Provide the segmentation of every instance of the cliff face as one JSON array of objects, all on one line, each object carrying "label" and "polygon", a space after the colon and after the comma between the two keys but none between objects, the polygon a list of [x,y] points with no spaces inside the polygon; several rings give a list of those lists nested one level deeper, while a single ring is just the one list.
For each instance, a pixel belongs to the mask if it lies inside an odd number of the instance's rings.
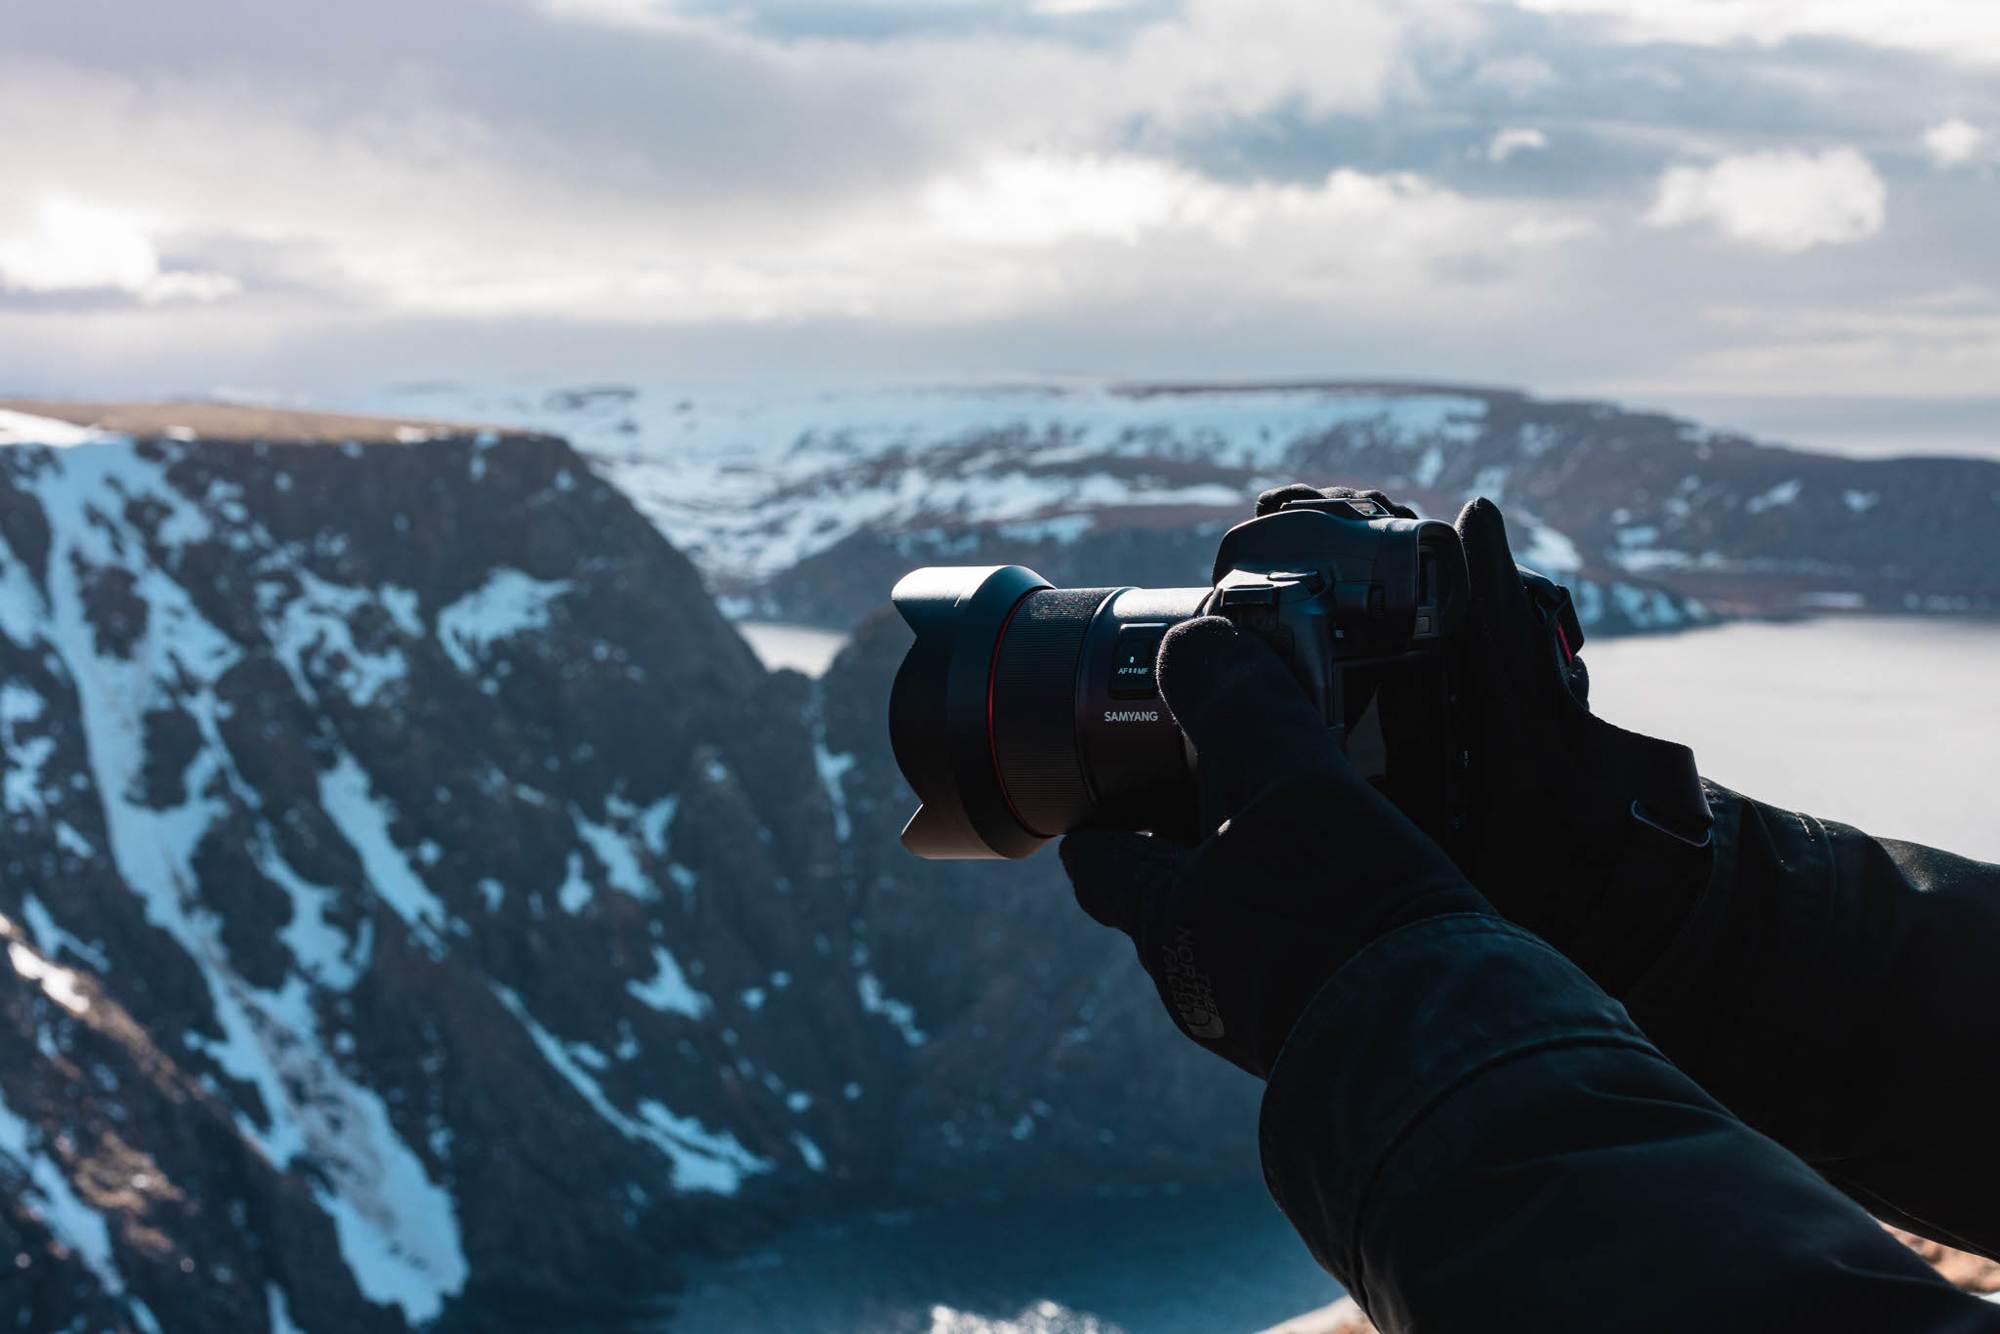
[{"label": "cliff face", "polygon": [[728,1241],[834,1195],[930,1194],[1236,1175],[1253,1169],[1249,1083],[1172,1044],[1124,945],[1076,915],[1052,859],[1005,868],[917,864],[894,843],[909,806],[882,728],[898,628],[876,623],[821,683],[764,671],[710,602],[696,570],[555,438],[448,435],[404,444],[255,445],[71,433],[67,446],[0,449],[0,715],[6,834],[0,853],[0,1153],[7,1298],[33,1327],[343,1331],[608,1319],[674,1283],[676,1255]]}]

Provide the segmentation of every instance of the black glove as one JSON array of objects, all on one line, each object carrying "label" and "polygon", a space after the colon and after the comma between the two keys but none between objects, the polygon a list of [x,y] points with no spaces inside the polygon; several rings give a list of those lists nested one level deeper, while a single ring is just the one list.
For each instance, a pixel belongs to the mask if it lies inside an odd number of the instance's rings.
[{"label": "black glove", "polygon": [[1492,911],[1448,857],[1349,765],[1290,672],[1270,648],[1221,617],[1206,617],[1175,626],[1160,645],[1158,676],[1162,696],[1196,750],[1207,797],[1232,815],[1198,847],[1112,829],[1083,829],[1064,839],[1060,852],[1080,905],[1097,921],[1128,933],[1175,1023],[1195,1041],[1261,1079],[1267,1075],[1295,1021],[1332,973],[1376,936],[1422,916]]},{"label": "black glove", "polygon": [[[1473,881],[1500,912],[1554,944],[1614,995],[1622,995],[1653,962],[1689,915],[1712,869],[1711,818],[1690,750],[1620,729],[1588,711],[1588,673],[1576,651],[1583,641],[1565,592],[1541,575],[1516,567],[1499,509],[1482,498],[1465,507],[1457,522],[1474,596],[1466,630],[1472,680],[1481,722],[1474,816],[1478,822],[1467,867]],[[1273,513],[1295,499],[1361,496],[1403,517],[1418,517],[1380,492],[1294,484],[1260,494],[1257,514]]]},{"label": "black glove", "polygon": [[1473,880],[1501,912],[1554,944],[1614,995],[1622,995],[1642,976],[1687,919],[1713,868],[1713,822],[1690,749],[1627,731],[1594,716],[1587,708],[1587,682],[1551,609],[1537,610],[1538,590],[1514,564],[1500,510],[1483,497],[1466,506],[1456,523],[1466,554],[1473,598],[1467,626],[1473,684],[1482,722],[1477,804],[1480,823],[1469,868]]}]

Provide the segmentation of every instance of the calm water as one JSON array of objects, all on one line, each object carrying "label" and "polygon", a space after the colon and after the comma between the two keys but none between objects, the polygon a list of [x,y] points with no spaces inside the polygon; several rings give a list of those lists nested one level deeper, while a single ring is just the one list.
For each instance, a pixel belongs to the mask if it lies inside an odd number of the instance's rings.
[{"label": "calm water", "polygon": [[780,623],[740,621],[734,625],[768,669],[788,668],[816,677],[824,673],[849,636],[843,633],[809,626]]},{"label": "calm water", "polygon": [[662,1327],[667,1334],[1157,1334],[1252,1334],[1336,1299],[1342,1290],[1316,1266],[1260,1185],[1051,1204],[1021,1201],[856,1215],[796,1230],[733,1262],[699,1271],[677,1314]]},{"label": "calm water", "polygon": [[2000,861],[2000,625],[1889,618],[1853,618],[1780,625],[1735,625],[1677,636],[1592,643],[1586,648],[1596,712],[1619,725],[1693,746],[1705,775],[1761,800],[1854,824],[1875,834],[1924,842],[1989,861]]},{"label": "calm water", "polygon": [[[1333,1300],[1339,1290],[1314,1266],[1260,1187],[1241,1190],[1047,1205],[1016,1202],[847,1218],[782,1235],[752,1255],[702,1271],[668,1329],[689,1334],[1250,1334]],[[1764,800],[1999,862],[2000,626],[1867,617],[1774,625],[1737,625],[1678,636],[1592,643],[1587,651],[1598,713],[1624,726],[1689,743],[1709,776]]]}]

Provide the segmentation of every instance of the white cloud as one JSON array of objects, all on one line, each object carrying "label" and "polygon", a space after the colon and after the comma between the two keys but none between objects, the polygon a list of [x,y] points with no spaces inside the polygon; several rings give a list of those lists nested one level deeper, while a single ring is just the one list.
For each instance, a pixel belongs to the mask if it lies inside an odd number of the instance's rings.
[{"label": "white cloud", "polygon": [[1512,155],[1523,150],[1544,150],[1547,146],[1547,138],[1543,132],[1535,128],[1510,127],[1499,130],[1490,141],[1487,150],[1488,160],[1496,164],[1503,163]]},{"label": "white cloud", "polygon": [[2000,63],[2000,24],[1992,0],[1748,0],[1496,0],[1512,7],[1544,13],[1594,15],[1614,20],[1616,35],[1627,41],[1664,40],[1709,45],[1750,41],[1769,45],[1800,37],[1834,37],[1891,49],[1919,51],[1969,63]]},{"label": "white cloud", "polygon": [[122,213],[46,196],[34,202],[21,220],[0,235],[0,279],[10,290],[41,293],[99,289],[137,290],[158,275],[158,255],[143,231]]},{"label": "white cloud", "polygon": [[1553,67],[1543,58],[1529,53],[1484,60],[1478,64],[1474,77],[1478,84],[1496,89],[1516,99],[1526,99],[1556,87],[1561,81]]},{"label": "white cloud", "polygon": [[1007,157],[989,161],[973,171],[941,179],[922,192],[929,223],[924,239],[1014,248],[1046,248],[1072,241],[1113,241],[1129,247],[1169,232],[1231,248],[1241,247],[1257,232],[1290,223],[1336,224],[1412,211],[1470,208],[1466,201],[1411,174],[1375,175],[1340,169],[1312,186],[1267,183],[1225,184],[1166,160],[1124,155],[1104,157]]},{"label": "white cloud", "polygon": [[1942,170],[1966,164],[1974,159],[1986,143],[1989,137],[1986,131],[1958,118],[1952,118],[1928,128],[1922,136],[1924,146],[1934,166]]},{"label": "white cloud", "polygon": [[[42,6],[13,28],[0,67],[0,357],[18,383],[115,365],[172,365],[197,386],[213,363],[275,383],[361,364],[448,375],[499,361],[524,369],[624,355],[648,365],[669,345],[737,374],[813,365],[1109,368],[1260,374],[1321,368],[1578,383],[1718,347],[1776,377],[1785,356],[1826,367],[1842,334],[1701,320],[1703,309],[1865,306],[1905,283],[1931,292],[2000,289],[2000,262],[1978,228],[1979,191],[1913,163],[2000,164],[1993,70],[1977,68],[1995,2],[1518,0],[1552,16],[1526,20],[1500,0],[862,0],[836,5],[706,0],[433,0],[417,21],[395,0],[355,0],[322,43],[276,14],[228,0],[188,0],[168,16],[124,0],[134,31],[102,43],[76,6]],[[1976,393],[1990,382],[1988,323],[1938,320],[1924,337],[1972,352],[1928,358]],[[1856,264],[1773,264],[1768,255],[1881,235]],[[1635,211],[1629,181],[1677,149],[1683,161]],[[1898,227],[1884,235],[1887,188],[1850,140],[1896,171]],[[1871,327],[1885,339],[1918,336],[1899,308]],[[1780,122],[1808,152],[1758,153]],[[1706,46],[1629,49],[1640,38]],[[83,212],[49,221],[47,200]]]},{"label": "white cloud", "polygon": [[120,210],[47,195],[22,203],[11,226],[0,222],[0,290],[40,294],[106,291],[124,292],[152,304],[181,300],[212,301],[239,291],[239,283],[223,274],[183,271],[163,272],[158,252],[142,220]]},{"label": "white cloud", "polygon": [[1004,155],[923,184],[908,202],[871,213],[784,251],[736,254],[730,271],[758,295],[760,307],[782,318],[852,312],[921,323],[967,323],[1143,299],[1188,302],[1222,311],[1276,304],[1335,302],[1354,310],[1444,307],[1465,288],[1455,266],[1495,269],[1597,233],[1593,222],[1533,205],[1469,199],[1412,173],[1371,174],[1342,168],[1311,184],[1223,182],[1167,160],[1131,155]]},{"label": "white cloud", "polygon": [[[107,286],[153,300],[226,296],[230,280],[204,271],[224,267],[254,284],[260,318],[422,317],[592,320],[629,325],[747,324],[831,318],[947,323],[1061,312],[1135,294],[1186,294],[1227,307],[1372,292],[1396,310],[1459,288],[1474,270],[1487,283],[1520,256],[1586,237],[1592,226],[1567,207],[1469,199],[1415,174],[1339,170],[1307,182],[1218,179],[1161,153],[1060,144],[1032,149],[1040,121],[961,124],[956,150],[869,181],[867,189],[807,198],[656,186],[619,159],[579,172],[564,143],[517,134],[416,98],[335,118],[312,95],[247,84],[140,83],[62,66],[0,68],[0,124],[48,123],[49,133],[0,140],[0,269],[15,286],[62,291]],[[1231,82],[1228,51],[1196,51],[1221,11],[1198,6],[1185,25],[1148,28],[1135,47],[1149,56],[1071,53],[1096,74],[1139,81],[1110,91],[1087,78],[1042,88],[1036,118],[1100,97],[1124,119],[1145,105],[1221,108],[1372,96],[1343,77],[1313,86],[1336,61],[1301,57],[1283,37],[1316,30],[1320,7],[1271,3],[1272,24],[1215,43],[1243,56],[1243,82]],[[91,200],[89,238],[71,223],[9,230],[4,213],[23,183],[58,197]],[[966,85],[955,93],[1004,117],[1030,97],[1045,50],[1009,73],[1020,89]],[[835,65],[837,78],[878,53],[810,44],[769,59]],[[912,108],[933,109],[949,79],[920,62]],[[161,252],[198,254],[198,263],[167,265]],[[953,48],[955,60],[1014,59]]]},{"label": "white cloud", "polygon": [[1083,13],[1090,13],[1122,8],[1129,4],[1131,0],[1031,0],[1029,11],[1037,14],[1062,16]]},{"label": "white cloud", "polygon": [[1882,231],[1886,215],[1887,187],[1868,159],[1854,148],[1843,146],[1812,155],[1794,150],[1768,151],[1725,157],[1707,166],[1676,166],[1666,171],[1659,181],[1656,201],[1646,221],[1657,228],[1709,222],[1731,238],[1785,252],[1799,252],[1818,245],[1862,242]]},{"label": "white cloud", "polygon": [[[1406,67],[1404,44],[1415,32],[1454,29],[1462,0],[1188,0],[1175,15],[1145,23],[1123,41],[1082,47],[1051,38],[898,36],[882,40],[754,38],[723,21],[681,14],[655,0],[540,0],[545,12],[564,19],[694,37],[773,60],[796,72],[870,78],[891,96],[909,96],[914,117],[988,146],[1046,142],[1099,146],[1141,117],[1166,128],[1201,125],[1290,107],[1312,115],[1373,110]],[[1044,13],[1068,13],[1125,7],[1127,0],[1044,0]]]}]

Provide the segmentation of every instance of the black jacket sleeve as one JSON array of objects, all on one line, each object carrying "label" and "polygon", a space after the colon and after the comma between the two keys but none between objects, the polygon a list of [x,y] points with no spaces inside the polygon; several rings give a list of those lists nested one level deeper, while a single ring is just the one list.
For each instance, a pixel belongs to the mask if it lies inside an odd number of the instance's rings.
[{"label": "black jacket sleeve", "polygon": [[1673,1062],[1742,1119],[1791,1149],[1874,1214],[1947,1244],[2000,1258],[2000,1158],[1983,1147],[2000,1121],[2000,868],[1767,806],[1709,784],[1708,798],[1715,815],[1715,864],[1687,925],[1650,971],[1623,998],[1634,1020]]},{"label": "black jacket sleeve", "polygon": [[1321,1263],[1347,1286],[1385,1331],[1618,1331],[1622,1334],[1796,1330],[2000,1331],[2000,1308],[1954,1289],[1795,1156],[1739,1121],[1660,1055],[1618,1004],[1547,944],[1494,916],[1461,914],[1422,920],[1379,938],[1334,974],[1289,1037],[1268,1082],[1260,1133],[1267,1180],[1275,1197]]}]

